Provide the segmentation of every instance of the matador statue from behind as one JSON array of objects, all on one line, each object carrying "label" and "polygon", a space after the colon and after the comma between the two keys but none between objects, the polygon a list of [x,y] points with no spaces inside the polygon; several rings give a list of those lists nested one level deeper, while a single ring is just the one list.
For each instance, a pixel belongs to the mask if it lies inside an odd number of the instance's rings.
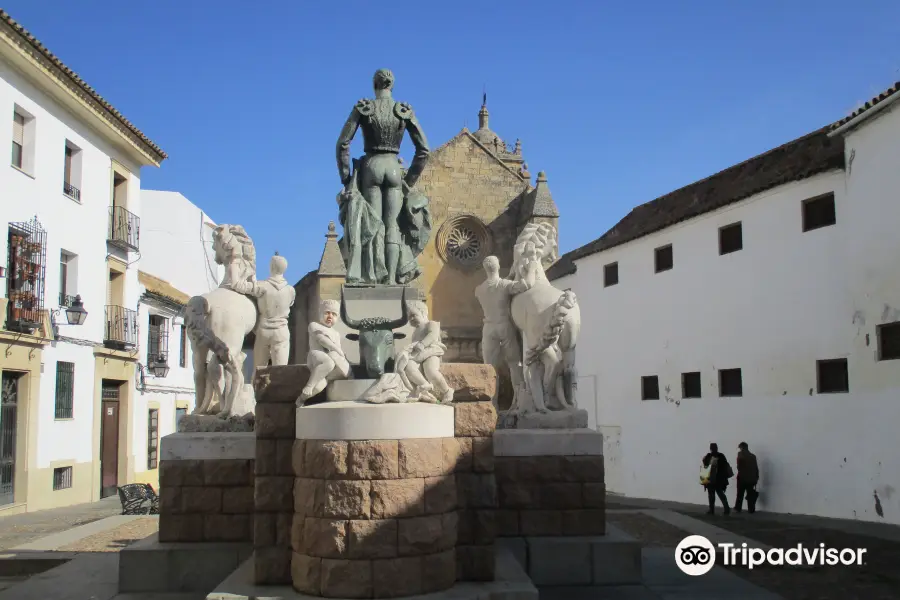
[{"label": "matador statue from behind", "polygon": [[[431,232],[431,220],[427,198],[414,188],[429,156],[428,141],[409,104],[395,101],[392,96],[394,77],[390,70],[380,69],[373,75],[374,99],[363,99],[357,102],[343,128],[337,143],[337,162],[343,189],[338,198],[344,235],[340,243],[347,269],[347,283],[402,285],[416,278],[420,273],[416,258],[425,247]],[[404,132],[408,132],[415,147],[415,154],[408,170],[403,170],[399,154]],[[351,163],[350,145],[359,127],[363,132],[365,155]]]}]

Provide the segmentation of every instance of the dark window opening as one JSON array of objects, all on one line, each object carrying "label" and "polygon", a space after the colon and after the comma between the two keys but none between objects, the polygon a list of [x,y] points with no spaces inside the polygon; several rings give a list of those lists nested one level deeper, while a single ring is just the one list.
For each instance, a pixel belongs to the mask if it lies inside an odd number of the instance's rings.
[{"label": "dark window opening", "polygon": [[642,400],[657,400],[660,398],[658,376],[644,376],[641,378]]},{"label": "dark window opening", "polygon": [[74,363],[59,361],[56,364],[55,419],[73,419],[74,384]]},{"label": "dark window opening", "polygon": [[176,407],[175,412],[175,427],[177,432],[178,426],[181,420],[187,413],[187,408],[183,407]]},{"label": "dark window opening", "polygon": [[723,369],[719,370],[719,393],[720,397],[738,397],[742,396],[742,375],[740,367],[731,369]]},{"label": "dark window opening", "polygon": [[848,362],[846,358],[837,359],[821,360],[817,361],[817,393],[823,394],[828,393],[849,393]]},{"label": "dark window opening", "polygon": [[157,452],[158,446],[158,419],[159,409],[149,409],[148,422],[148,434],[147,467],[149,471],[157,468],[158,456]]},{"label": "dark window opening", "polygon": [[167,319],[157,315],[149,315],[148,340],[148,349],[147,362],[150,367],[167,365],[168,343],[168,330]]},{"label": "dark window opening", "polygon": [[880,325],[876,327],[876,332],[878,347],[878,360],[893,360],[900,359],[900,322],[893,322]]},{"label": "dark window opening", "polygon": [[836,215],[835,200],[833,192],[819,197],[805,200],[802,204],[802,221],[803,231],[805,232],[836,224]]},{"label": "dark window opening", "polygon": [[185,325],[182,325],[180,332],[179,367],[186,367],[187,343],[187,330]]},{"label": "dark window opening", "polygon": [[673,248],[671,244],[666,246],[655,249],[655,272],[659,273],[673,268]]},{"label": "dark window opening", "polygon": [[701,372],[687,372],[682,374],[682,398],[701,398]]},{"label": "dark window opening", "polygon": [[618,284],[619,280],[618,263],[614,262],[604,266],[604,287],[607,287]]},{"label": "dark window opening", "polygon": [[742,249],[742,223],[738,222],[723,227],[719,229],[719,253],[722,255],[738,251]]},{"label": "dark window opening", "polygon": [[53,491],[55,491],[72,488],[73,470],[71,466],[54,468],[53,475]]}]

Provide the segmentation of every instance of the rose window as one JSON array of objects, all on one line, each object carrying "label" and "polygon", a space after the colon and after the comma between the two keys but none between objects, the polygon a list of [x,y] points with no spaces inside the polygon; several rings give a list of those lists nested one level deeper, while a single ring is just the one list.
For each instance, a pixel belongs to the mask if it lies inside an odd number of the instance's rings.
[{"label": "rose window", "polygon": [[488,255],[490,238],[487,229],[476,217],[466,215],[451,219],[442,226],[437,237],[437,247],[444,261],[456,265],[466,267],[478,266],[483,259]]}]

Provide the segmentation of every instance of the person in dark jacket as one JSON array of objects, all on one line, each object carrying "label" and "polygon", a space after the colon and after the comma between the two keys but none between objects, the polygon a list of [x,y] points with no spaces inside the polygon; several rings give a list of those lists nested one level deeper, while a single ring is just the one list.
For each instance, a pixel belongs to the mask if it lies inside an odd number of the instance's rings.
[{"label": "person in dark jacket", "polygon": [[746,494],[748,509],[748,513],[755,513],[756,501],[758,497],[758,493],[755,489],[759,479],[759,470],[756,456],[749,451],[749,445],[745,442],[741,442],[738,447],[738,453],[736,462],[737,466],[737,492],[735,504],[735,512],[740,513],[742,510],[743,501]]},{"label": "person in dark jacket", "polygon": [[710,452],[705,455],[702,462],[704,467],[711,466],[709,483],[704,486],[708,494],[709,508],[707,514],[714,515],[715,501],[717,495],[723,507],[725,516],[731,513],[725,493],[728,483],[728,479],[732,476],[731,469],[724,454],[719,453],[717,443],[710,443]]}]

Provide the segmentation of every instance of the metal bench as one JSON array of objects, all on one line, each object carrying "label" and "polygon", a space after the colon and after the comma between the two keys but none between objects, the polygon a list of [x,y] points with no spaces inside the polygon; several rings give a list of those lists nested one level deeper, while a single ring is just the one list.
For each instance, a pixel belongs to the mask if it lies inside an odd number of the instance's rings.
[{"label": "metal bench", "polygon": [[151,485],[146,483],[134,483],[118,487],[118,493],[122,506],[122,515],[159,515],[159,498]]}]

